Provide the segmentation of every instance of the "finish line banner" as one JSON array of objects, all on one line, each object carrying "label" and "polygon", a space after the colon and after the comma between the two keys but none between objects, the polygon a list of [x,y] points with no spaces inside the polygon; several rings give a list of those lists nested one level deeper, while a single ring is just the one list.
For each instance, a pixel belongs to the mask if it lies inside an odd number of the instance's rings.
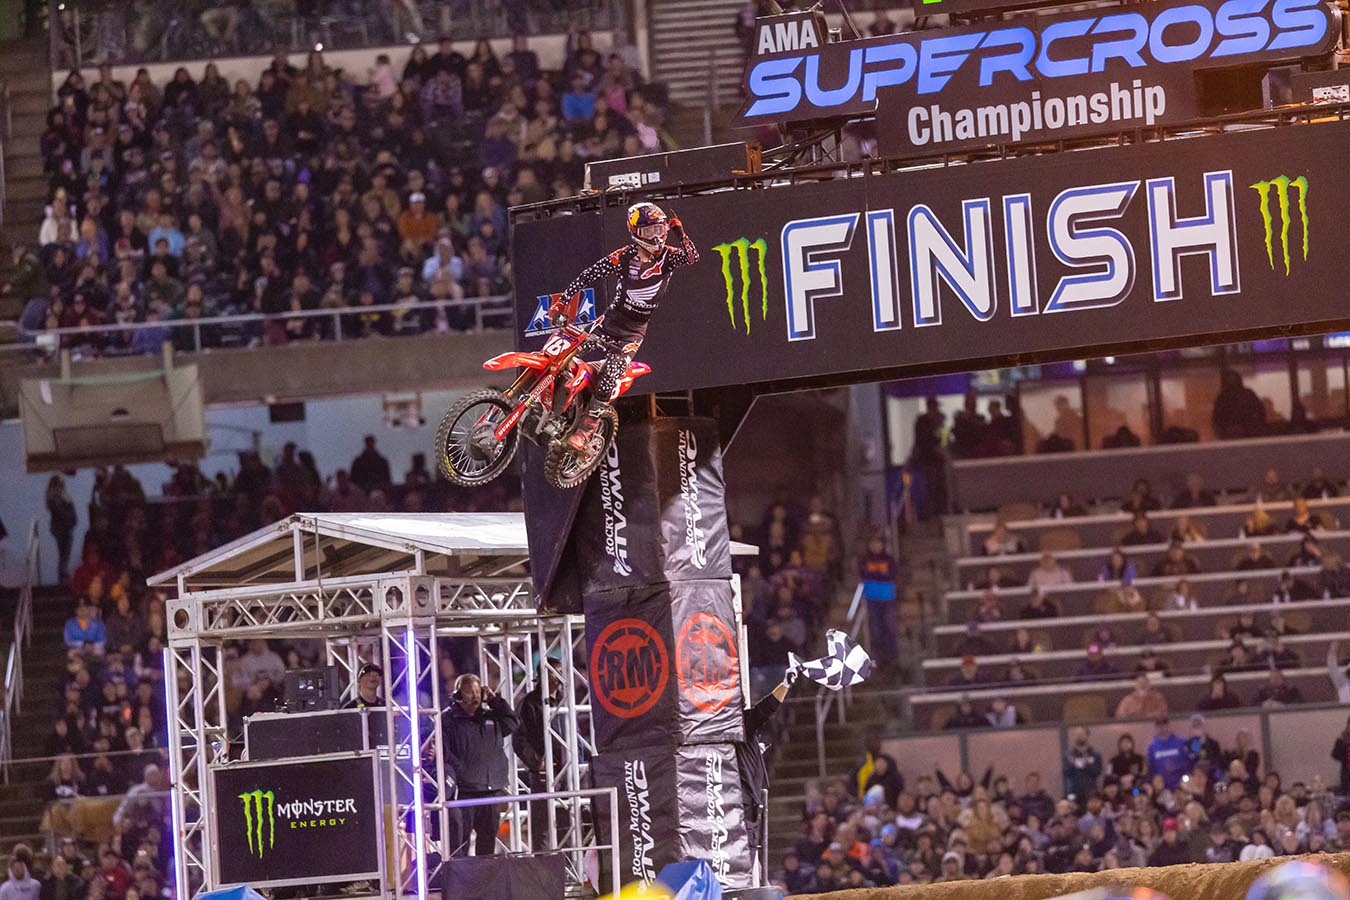
[{"label": "finish line banner", "polygon": [[245,884],[255,886],[298,884],[378,878],[382,827],[372,755],[318,757],[212,768],[211,772],[218,882],[222,885]]},{"label": "finish line banner", "polygon": [[[654,370],[636,384],[644,392],[750,384],[796,387],[814,378],[863,381],[1093,355],[1094,348],[1125,353],[1169,345],[1216,343],[1260,329],[1268,335],[1339,330],[1350,320],[1341,240],[1350,193],[1350,122],[1331,122],[830,181],[701,195],[664,204],[680,215],[703,257],[693,268],[678,270],[638,356]],[[628,240],[621,207],[516,225],[517,323],[528,323],[540,295],[561,290],[578,268]],[[541,339],[519,336],[523,346],[537,347]],[[607,306],[613,286],[597,292]]]},{"label": "finish line banner", "polygon": [[[875,115],[880,151],[886,156],[926,154],[1029,140],[1070,138],[1186,121],[1217,111],[1197,106],[1197,74],[1202,70],[1284,62],[1328,55],[1341,37],[1339,9],[1320,0],[1173,0],[1128,7],[1024,17],[953,28],[914,31],[862,40],[825,43],[819,22],[807,13],[757,19],[756,52],[746,67],[744,90],[747,99],[734,124],[745,127]],[[1259,71],[1246,79],[1259,98]]]}]

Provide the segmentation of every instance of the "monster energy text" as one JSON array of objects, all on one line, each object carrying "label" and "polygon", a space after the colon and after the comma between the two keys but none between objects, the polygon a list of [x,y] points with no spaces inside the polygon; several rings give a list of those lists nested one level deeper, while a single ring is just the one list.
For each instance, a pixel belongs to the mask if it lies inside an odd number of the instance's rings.
[{"label": "monster energy text", "polygon": [[238,795],[243,804],[249,851],[260,858],[275,846],[276,816],[280,815],[284,821],[283,827],[293,830],[342,826],[347,824],[349,815],[356,815],[355,798],[295,800],[277,804],[274,791],[255,790]]},{"label": "monster energy text", "polygon": [[765,239],[759,238],[753,241],[742,237],[732,242],[715,245],[713,249],[718,252],[721,257],[727,309],[733,328],[737,326],[735,302],[737,278],[732,268],[733,256],[737,261],[739,276],[739,286],[740,303],[745,331],[749,335],[751,318],[750,306],[751,286],[752,282],[749,257],[752,250],[756,252],[756,268],[759,284],[761,321],[767,318],[768,293],[765,266],[767,246]]},{"label": "monster energy text", "polygon": [[1306,263],[1309,252],[1309,221],[1307,207],[1307,199],[1309,184],[1307,178],[1301,175],[1292,179],[1282,174],[1275,178],[1249,185],[1260,196],[1260,209],[1264,230],[1265,246],[1271,268],[1275,268],[1273,241],[1273,217],[1271,207],[1271,190],[1273,186],[1280,220],[1280,243],[1285,272],[1289,276],[1291,269],[1290,236],[1291,215],[1289,187],[1297,188],[1302,242],[1302,258]]}]

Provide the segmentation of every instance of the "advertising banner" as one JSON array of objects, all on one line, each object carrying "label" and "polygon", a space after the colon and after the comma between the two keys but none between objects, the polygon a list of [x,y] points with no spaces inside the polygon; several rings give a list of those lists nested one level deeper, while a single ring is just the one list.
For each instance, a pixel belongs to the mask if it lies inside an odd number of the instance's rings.
[{"label": "advertising banner", "polygon": [[741,685],[742,667],[736,635],[735,600],[729,579],[675,582],[669,586],[674,635],[672,645],[674,675],[678,695],[679,733],[683,743],[742,740],[744,726]]},{"label": "advertising banner", "polygon": [[[676,765],[673,745],[652,744],[646,747],[619,752],[600,753],[590,761],[591,778],[596,787],[613,787],[617,789],[621,880],[624,884],[636,881],[653,882],[663,866],[682,858],[678,838],[679,811],[675,775]],[[595,823],[603,841],[610,842],[608,801],[602,796],[596,802]],[[601,854],[602,860],[608,861],[608,854]],[[607,872],[602,878],[602,883],[607,883]]]},{"label": "advertising banner", "polygon": [[683,746],[676,753],[677,786],[679,810],[678,835],[684,858],[706,860],[722,886],[730,888],[753,887],[749,842],[745,829],[744,804],[734,746],[729,743],[703,745]]},{"label": "advertising banner", "polygon": [[222,885],[247,884],[256,887],[277,884],[378,878],[382,815],[378,804],[372,755],[364,754],[337,758],[323,757],[218,767],[211,770],[219,881]]},{"label": "advertising banner", "polygon": [[[652,882],[665,864],[683,859],[705,859],[725,888],[750,887],[752,869],[745,826],[738,770],[733,745],[726,743],[683,747],[653,746],[596,756],[590,765],[595,786],[617,788],[619,807],[621,880],[625,883],[641,880]],[[608,807],[603,799],[597,801],[596,821],[604,841],[608,839]]]},{"label": "advertising banner", "polygon": [[678,581],[683,579],[730,578],[731,572],[730,546],[725,509],[720,447],[714,421],[696,418],[664,418],[637,422],[622,426],[606,458],[587,486],[573,533],[583,592]]},{"label": "advertising banner", "polygon": [[[638,356],[654,370],[637,383],[639,390],[680,390],[748,384],[783,390],[822,379],[864,381],[1082,357],[1097,347],[1118,353],[1277,334],[1341,331],[1349,321],[1338,242],[1350,196],[1350,122],[1327,122],[1034,157],[703,195],[670,202],[703,255],[700,263],[677,273]],[[627,240],[621,206],[596,214],[604,241],[573,240],[568,220],[547,220],[517,225],[517,245],[532,247],[517,260],[518,307],[527,317],[537,292],[550,289],[570,270]]]},{"label": "advertising banner", "polygon": [[675,743],[678,738],[677,707],[677,680],[674,676],[672,656],[672,612],[668,588],[661,586],[584,595],[583,601],[589,686],[592,700],[592,717],[598,749],[604,751],[660,742]]},{"label": "advertising banner", "polygon": [[1109,133],[1189,120],[1209,111],[1197,108],[1197,71],[1327,55],[1340,37],[1339,11],[1321,0],[1173,0],[1122,9],[1103,8],[901,33],[862,40],[819,44],[809,19],[789,28],[774,20],[762,21],[744,82],[746,101],[735,123],[746,126],[876,114],[880,149],[884,155],[925,154],[1038,139]]},{"label": "advertising banner", "polygon": [[597,745],[602,752],[659,742],[738,741],[743,733],[739,648],[735,636],[734,600],[729,580],[683,582],[589,594],[584,597],[588,670]]}]

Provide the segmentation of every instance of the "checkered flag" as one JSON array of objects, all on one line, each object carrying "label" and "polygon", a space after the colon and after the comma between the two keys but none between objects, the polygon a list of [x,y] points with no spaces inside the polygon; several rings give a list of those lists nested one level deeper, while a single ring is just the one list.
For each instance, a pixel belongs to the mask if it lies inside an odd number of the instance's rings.
[{"label": "checkered flag", "polygon": [[846,634],[833,628],[827,631],[827,656],[814,660],[803,660],[793,653],[789,654],[789,671],[805,677],[833,691],[838,691],[845,687],[851,687],[864,681],[871,674],[874,664],[867,652]]}]

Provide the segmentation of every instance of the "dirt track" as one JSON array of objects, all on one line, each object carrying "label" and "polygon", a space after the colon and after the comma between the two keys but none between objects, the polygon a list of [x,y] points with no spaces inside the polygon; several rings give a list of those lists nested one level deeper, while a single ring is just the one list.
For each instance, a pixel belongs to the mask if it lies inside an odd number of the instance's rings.
[{"label": "dirt track", "polygon": [[[1194,864],[1162,868],[1134,868],[1087,874],[1017,876],[989,881],[967,881],[929,885],[914,885],[886,888],[856,889],[809,896],[822,900],[1042,900],[1099,886],[1112,884],[1143,885],[1161,892],[1173,900],[1242,900],[1250,884],[1265,870],[1287,861],[1290,857],[1278,857],[1268,860],[1211,865]],[[1302,858],[1329,864],[1350,876],[1350,853],[1336,855],[1316,854]]]}]

